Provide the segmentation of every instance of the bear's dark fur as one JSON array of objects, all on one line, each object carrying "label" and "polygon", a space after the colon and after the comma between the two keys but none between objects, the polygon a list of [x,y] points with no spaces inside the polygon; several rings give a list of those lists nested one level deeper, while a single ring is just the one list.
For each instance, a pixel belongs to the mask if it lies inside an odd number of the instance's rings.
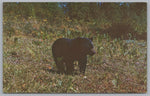
[{"label": "bear's dark fur", "polygon": [[56,40],[52,46],[52,51],[55,63],[59,73],[72,74],[74,70],[74,61],[78,61],[79,69],[80,67],[80,72],[85,73],[86,66],[87,62],[87,55],[94,55],[95,53],[94,47],[93,46],[92,39],[87,38],[83,38],[79,37],[74,39],[61,38]]}]

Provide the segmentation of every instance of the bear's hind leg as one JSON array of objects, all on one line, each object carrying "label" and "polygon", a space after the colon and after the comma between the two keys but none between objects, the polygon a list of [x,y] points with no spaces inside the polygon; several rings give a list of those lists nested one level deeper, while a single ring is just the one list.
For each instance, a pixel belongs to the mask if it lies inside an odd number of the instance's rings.
[{"label": "bear's hind leg", "polygon": [[65,73],[65,65],[63,61],[61,60],[62,61],[58,60],[55,60],[56,66],[58,70],[58,73],[62,73],[61,74]]}]

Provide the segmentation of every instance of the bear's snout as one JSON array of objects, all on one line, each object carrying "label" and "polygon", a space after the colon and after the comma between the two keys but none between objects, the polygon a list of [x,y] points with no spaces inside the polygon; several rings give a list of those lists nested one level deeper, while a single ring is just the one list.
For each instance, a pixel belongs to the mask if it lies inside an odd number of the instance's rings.
[{"label": "bear's snout", "polygon": [[95,54],[96,52],[93,47],[90,51],[90,54],[88,55],[92,55],[91,56]]}]

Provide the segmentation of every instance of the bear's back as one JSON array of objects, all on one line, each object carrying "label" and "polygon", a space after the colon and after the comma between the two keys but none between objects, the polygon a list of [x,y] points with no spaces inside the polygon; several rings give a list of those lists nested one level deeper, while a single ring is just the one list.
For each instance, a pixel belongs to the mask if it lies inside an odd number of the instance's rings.
[{"label": "bear's back", "polygon": [[69,53],[70,48],[70,45],[72,40],[67,38],[61,38],[59,39],[58,39],[53,43],[52,48],[52,52],[54,57],[57,56],[64,56],[69,54],[70,52]]}]

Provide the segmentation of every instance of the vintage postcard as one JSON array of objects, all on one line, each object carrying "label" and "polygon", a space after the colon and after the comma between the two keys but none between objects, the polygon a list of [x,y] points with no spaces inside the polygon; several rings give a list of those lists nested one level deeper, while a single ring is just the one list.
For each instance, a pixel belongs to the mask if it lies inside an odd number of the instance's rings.
[{"label": "vintage postcard", "polygon": [[106,93],[147,93],[147,2],[74,2],[7,2],[3,2],[3,93],[49,93],[47,94],[56,93],[99,93],[97,94]]}]

